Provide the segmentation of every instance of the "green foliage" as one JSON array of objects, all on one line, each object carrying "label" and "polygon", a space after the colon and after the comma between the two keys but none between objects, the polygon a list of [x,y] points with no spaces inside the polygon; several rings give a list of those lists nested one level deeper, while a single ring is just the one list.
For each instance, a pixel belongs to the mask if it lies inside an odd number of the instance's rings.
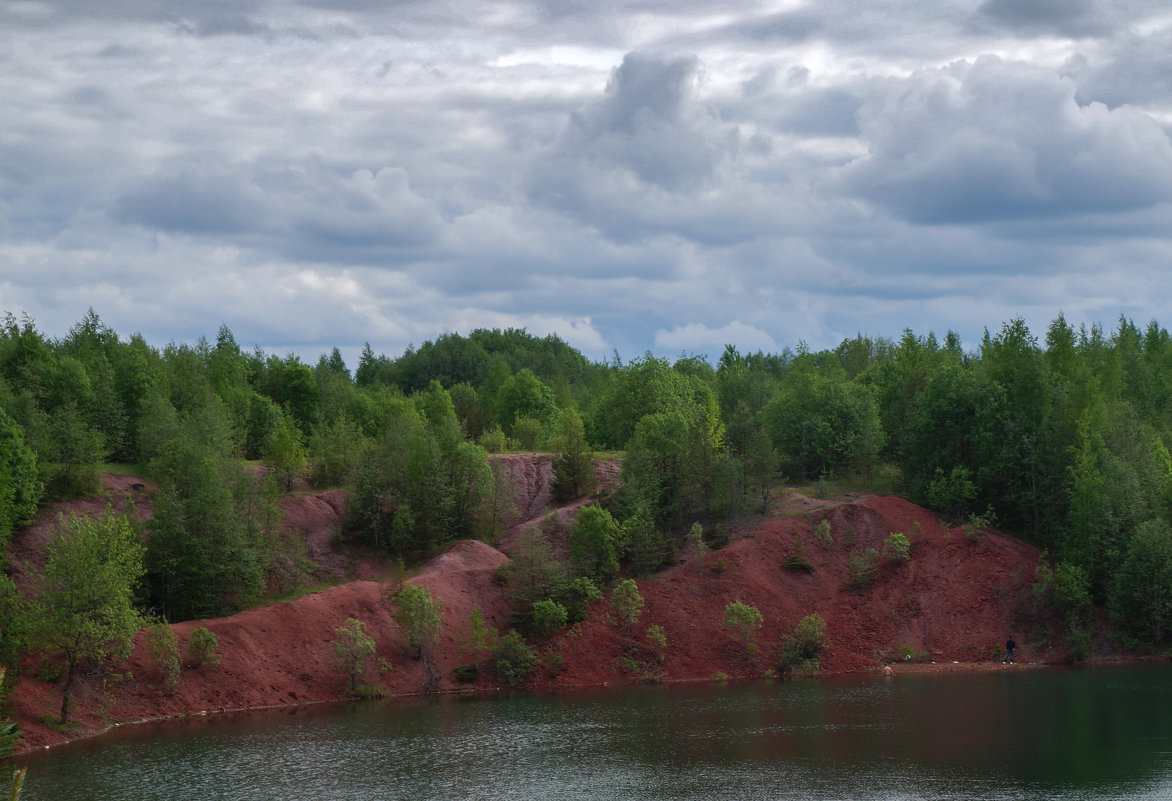
[{"label": "green foliage", "polygon": [[471,657],[476,663],[487,652],[491,652],[495,649],[497,641],[497,634],[496,630],[485,624],[482,612],[479,607],[474,607],[470,613],[467,631],[463,635],[458,634],[456,638],[457,650],[461,657]]},{"label": "green foliage", "polygon": [[1132,635],[1157,646],[1163,644],[1172,615],[1172,531],[1165,521],[1151,521],[1140,526],[1130,541],[1125,557],[1115,579],[1109,607],[1112,619]]},{"label": "green foliage", "polygon": [[662,627],[657,624],[650,625],[646,632],[646,637],[648,645],[652,652],[656,661],[662,664],[666,658],[667,649],[668,645],[666,636]]},{"label": "green foliage", "polygon": [[514,543],[510,560],[502,566],[500,571],[506,585],[505,590],[515,617],[523,625],[527,624],[526,617],[535,602],[558,595],[566,585],[566,567],[556,556],[548,540],[538,531],[530,529],[523,532]]},{"label": "green foliage", "polygon": [[569,533],[569,553],[571,569],[575,575],[588,577],[598,585],[607,586],[617,576],[619,568],[619,555],[625,548],[627,533],[603,506],[593,504],[582,508],[577,522]]},{"label": "green foliage", "polygon": [[795,537],[789,556],[782,563],[783,568],[791,571],[798,572],[812,573],[814,570],[814,565],[804,556],[804,543],[802,537],[799,535]]},{"label": "green foliage", "polygon": [[848,586],[857,589],[865,588],[874,582],[877,577],[880,559],[878,551],[872,547],[864,550],[854,550],[849,554],[848,563]]},{"label": "green foliage", "polygon": [[778,657],[777,668],[782,675],[796,674],[810,674],[818,672],[822,655],[826,647],[826,623],[820,616],[816,614],[804,617],[797,625],[792,633],[783,639]]},{"label": "green foliage", "polygon": [[644,576],[653,573],[671,562],[674,556],[674,543],[668,535],[656,525],[650,513],[641,507],[623,523],[623,539],[627,552],[627,559],[631,572],[638,576]]},{"label": "green foliage", "polygon": [[558,596],[567,610],[567,623],[572,624],[587,619],[587,608],[591,602],[601,597],[601,592],[592,580],[584,576],[579,576],[566,584]]},{"label": "green foliage", "polygon": [[885,540],[883,546],[883,556],[897,562],[907,562],[910,558],[911,543],[903,533],[897,532],[891,532]]},{"label": "green foliage", "polygon": [[541,640],[547,639],[564,627],[567,623],[567,608],[560,603],[551,599],[544,599],[533,604],[530,615],[531,627],[534,635]]},{"label": "green foliage", "polygon": [[644,600],[638,589],[636,582],[631,579],[624,579],[618,583],[612,592],[609,606],[611,618],[618,626],[631,630],[637,623],[642,613],[644,605]]},{"label": "green foliage", "polygon": [[878,405],[870,390],[859,383],[848,381],[843,374],[833,370],[820,370],[811,358],[801,359],[786,375],[779,392],[763,409],[763,419],[777,449],[781,453],[790,472],[804,479],[849,469],[867,473],[876,462],[886,438],[880,419]]},{"label": "green foliage", "polygon": [[597,484],[593,454],[587,445],[583,423],[580,415],[573,408],[561,411],[557,449],[560,451],[553,461],[554,480],[551,489],[554,499],[564,503],[589,494],[594,491]]},{"label": "green foliage", "polygon": [[421,659],[430,655],[430,651],[438,641],[442,630],[441,610],[443,605],[443,598],[434,598],[428,588],[417,585],[405,585],[392,597],[396,607],[394,618],[404,636],[416,659]]},{"label": "green foliage", "polygon": [[833,544],[833,536],[829,519],[825,518],[812,527],[812,532],[816,540],[826,548]]},{"label": "green foliage", "polygon": [[501,637],[494,654],[493,669],[497,679],[512,687],[521,685],[537,672],[540,665],[540,659],[536,651],[530,647],[516,630],[511,630]]},{"label": "green foliage", "polygon": [[165,692],[172,695],[178,688],[181,681],[181,672],[179,656],[178,639],[170,625],[164,620],[159,620],[148,625],[145,639],[148,656],[154,664],[162,679],[162,686]]},{"label": "green foliage", "polygon": [[268,436],[263,453],[263,458],[266,465],[273,473],[280,488],[284,491],[291,489],[294,479],[305,470],[308,463],[308,451],[303,443],[301,433],[289,415],[281,415],[274,431]]},{"label": "green foliage", "polygon": [[35,605],[35,639],[50,653],[60,654],[65,664],[60,722],[67,723],[73,684],[79,665],[111,658],[122,659],[128,656],[132,637],[141,625],[141,618],[134,605],[135,592],[143,571],[143,548],[140,538],[127,519],[107,511],[104,516],[97,518],[61,517],[46,550],[46,560]]},{"label": "green foliage", "polygon": [[977,489],[971,480],[971,472],[966,466],[954,466],[947,475],[941,467],[937,467],[935,476],[929,484],[927,492],[928,504],[930,508],[950,515],[955,519],[961,518],[977,494]]},{"label": "green foliage", "polygon": [[421,558],[459,539],[486,536],[496,517],[493,506],[495,480],[483,449],[463,439],[449,396],[435,381],[428,392],[416,399],[417,408],[403,407],[387,424],[384,436],[357,473],[356,492],[348,514],[350,531],[360,540],[381,551],[410,558]]},{"label": "green foliage", "polygon": [[752,638],[763,625],[763,617],[760,611],[754,606],[738,601],[733,601],[727,605],[724,612],[723,625],[741,644],[745,649],[750,651],[755,650],[755,644],[751,642]]},{"label": "green foliage", "polygon": [[218,638],[206,628],[201,626],[193,629],[188,639],[187,648],[188,657],[194,665],[200,668],[207,667],[217,667],[220,663],[220,656],[217,652],[218,644]]},{"label": "green foliage", "polygon": [[14,530],[31,522],[39,504],[43,488],[39,478],[35,453],[24,444],[23,432],[18,424],[0,408],[0,549],[6,548],[9,539]]},{"label": "green foliage", "polygon": [[355,618],[348,618],[343,625],[335,629],[335,638],[332,644],[333,657],[332,665],[343,672],[347,679],[349,693],[356,694],[361,679],[368,669],[369,660],[376,654],[376,643],[366,632],[364,622]]},{"label": "green foliage", "polygon": [[220,616],[236,611],[261,597],[273,553],[277,515],[275,487],[260,476],[249,474],[230,454],[231,430],[220,406],[212,405],[184,417],[180,435],[166,443],[152,465],[161,487],[155,498],[147,547],[148,581],[152,598],[173,621]]}]

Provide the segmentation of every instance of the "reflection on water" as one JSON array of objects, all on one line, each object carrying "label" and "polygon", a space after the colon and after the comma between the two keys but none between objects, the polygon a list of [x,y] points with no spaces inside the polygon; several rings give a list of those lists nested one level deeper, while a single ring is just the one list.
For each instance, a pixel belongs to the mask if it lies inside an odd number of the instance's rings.
[{"label": "reflection on water", "polygon": [[130,730],[31,759],[26,800],[61,799],[657,799],[1172,799],[1172,668],[1126,669],[1003,672],[975,675],[858,676],[727,687],[699,686],[557,696],[395,701],[329,709],[315,708]]}]

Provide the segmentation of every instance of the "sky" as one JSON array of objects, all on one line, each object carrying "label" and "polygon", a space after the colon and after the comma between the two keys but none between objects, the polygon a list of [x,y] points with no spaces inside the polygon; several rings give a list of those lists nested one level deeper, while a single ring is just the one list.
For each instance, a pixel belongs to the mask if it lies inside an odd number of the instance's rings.
[{"label": "sky", "polygon": [[60,338],[91,309],[123,338],[137,332],[156,346],[214,336],[226,324],[241,345],[310,361],[337,346],[353,367],[364,342],[390,357],[445,333],[510,327],[559,336],[592,358],[690,354],[833,347],[847,337],[957,332],[968,347],[1012,318],[1023,317],[1038,337],[1060,312],[1074,325],[1172,319],[1172,7],[1155,0],[840,0],[710,3],[693,0],[444,2],[405,0],[52,0],[0,0],[0,312],[29,315],[42,333]]}]

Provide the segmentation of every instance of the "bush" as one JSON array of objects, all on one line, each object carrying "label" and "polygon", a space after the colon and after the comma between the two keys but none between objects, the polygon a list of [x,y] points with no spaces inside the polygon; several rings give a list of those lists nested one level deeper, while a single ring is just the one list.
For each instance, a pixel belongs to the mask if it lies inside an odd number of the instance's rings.
[{"label": "bush", "polygon": [[883,555],[897,562],[907,562],[910,558],[910,543],[907,537],[903,533],[894,532],[889,534],[884,543],[883,550]]},{"label": "bush", "polygon": [[814,569],[814,565],[804,556],[804,542],[799,534],[795,539],[789,556],[783,561],[782,565],[785,569],[796,572],[801,572],[812,573]]},{"label": "bush", "polygon": [[146,636],[146,642],[148,655],[159,671],[163,681],[163,688],[169,695],[178,689],[181,679],[178,645],[178,639],[171,627],[165,620],[150,624]]},{"label": "bush", "polygon": [[601,592],[592,580],[584,576],[580,576],[567,584],[559,596],[567,612],[567,623],[572,624],[587,619],[587,609],[590,603],[601,597]]},{"label": "bush", "polygon": [[873,548],[868,548],[864,551],[854,551],[850,553],[848,564],[849,586],[853,588],[862,588],[868,586],[874,582],[877,576],[880,558],[877,550]]},{"label": "bush", "polygon": [[724,614],[723,624],[742,645],[749,651],[755,650],[755,645],[750,641],[763,624],[763,616],[755,606],[745,604],[739,601],[734,601],[727,605]]},{"label": "bush", "polygon": [[539,655],[524,640],[516,630],[511,630],[500,638],[494,658],[493,666],[494,672],[499,680],[511,686],[517,686],[525,682],[538,670],[540,663]]},{"label": "bush", "polygon": [[812,527],[812,532],[815,537],[824,547],[828,547],[833,544],[833,538],[830,521],[825,518]]},{"label": "bush", "polygon": [[540,639],[547,639],[567,624],[567,610],[562,604],[551,599],[546,599],[536,602],[532,605],[530,617],[533,634]]},{"label": "bush", "polygon": [[443,599],[433,599],[431,592],[424,587],[415,585],[406,585],[393,597],[398,609],[394,617],[408,644],[413,650],[415,659],[420,659],[429,653],[432,646],[438,641],[442,625],[440,614],[443,603]]},{"label": "bush", "polygon": [[661,626],[654,624],[647,628],[646,634],[648,645],[654,655],[657,662],[662,663],[666,659],[667,641],[666,636]]},{"label": "bush", "polygon": [[346,674],[348,681],[348,690],[352,695],[357,693],[359,681],[366,670],[368,660],[375,655],[376,645],[373,639],[366,633],[363,622],[355,618],[349,618],[343,626],[338,627],[335,631],[337,639],[332,643],[333,657],[332,664]]},{"label": "bush", "polygon": [[475,664],[467,664],[458,666],[454,670],[454,676],[457,681],[461,683],[472,683],[478,678],[479,672],[479,667]]},{"label": "bush", "polygon": [[643,611],[644,600],[638,590],[636,582],[631,579],[625,579],[618,584],[612,593],[610,604],[610,611],[613,619],[618,625],[633,629]]},{"label": "bush", "polygon": [[826,645],[825,621],[815,613],[804,618],[797,624],[792,634],[784,637],[779,654],[777,668],[782,675],[796,673],[802,674],[815,673],[820,669],[820,660]]}]

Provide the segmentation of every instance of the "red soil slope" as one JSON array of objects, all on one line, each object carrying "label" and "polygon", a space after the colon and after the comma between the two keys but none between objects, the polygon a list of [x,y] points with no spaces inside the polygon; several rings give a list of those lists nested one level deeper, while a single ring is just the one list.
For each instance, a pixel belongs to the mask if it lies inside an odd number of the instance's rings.
[{"label": "red soil slope", "polygon": [[[822,502],[791,493],[781,512],[736,535],[730,545],[701,557],[684,555],[679,565],[638,583],[647,605],[636,631],[622,632],[607,621],[607,598],[595,602],[588,619],[541,648],[562,655],[561,670],[541,672],[534,685],[549,688],[633,681],[620,664],[651,623],[662,626],[668,645],[660,676],[667,681],[704,679],[721,672],[733,677],[761,676],[773,663],[779,643],[801,617],[816,612],[826,620],[830,643],[822,668],[836,672],[876,667],[876,654],[893,654],[904,644],[938,662],[988,660],[1010,632],[1028,644],[1024,618],[1037,550],[992,530],[971,538],[945,527],[930,513],[896,497],[880,497],[848,502]],[[461,542],[425,566],[410,582],[428,587],[443,603],[444,634],[434,651],[434,671],[413,659],[393,619],[395,585],[376,562],[357,563],[332,549],[344,502],[340,493],[290,496],[284,500],[285,521],[318,565],[317,577],[378,577],[378,581],[352,581],[287,602],[254,609],[223,619],[175,624],[182,650],[193,628],[202,624],[218,636],[221,664],[217,667],[184,666],[181,687],[172,695],[161,690],[161,676],[146,657],[141,633],[127,669],[133,677],[116,683],[91,675],[77,691],[76,729],[64,734],[40,722],[60,707],[59,686],[25,678],[13,696],[28,746],[53,744],[121,722],[189,713],[333,700],[343,697],[346,679],[330,664],[335,630],[352,616],[364,622],[388,671],[372,666],[365,680],[396,694],[421,692],[430,685],[444,692],[463,688],[453,678],[454,667],[477,659],[459,649],[472,610],[479,607],[487,623],[503,631],[509,613],[501,585],[494,578],[517,528],[499,538],[502,551],[480,542]],[[564,538],[580,506],[548,517],[549,457],[508,457],[511,471],[520,476],[517,506],[539,519],[520,526],[542,526],[555,539]],[[861,591],[847,588],[849,550],[881,546],[890,531],[912,535],[917,521],[923,533],[905,564],[882,561],[876,582]],[[722,625],[724,607],[734,599],[757,606],[765,619],[752,654],[732,640]],[[18,537],[13,550],[33,560],[48,529],[40,523]],[[799,537],[815,570],[810,574],[789,572],[781,566]],[[834,543],[823,547],[812,534],[813,525],[829,519]],[[122,479],[110,480],[111,495],[121,491]],[[1051,658],[1025,649],[1024,660]],[[477,686],[493,686],[484,670]]]}]

